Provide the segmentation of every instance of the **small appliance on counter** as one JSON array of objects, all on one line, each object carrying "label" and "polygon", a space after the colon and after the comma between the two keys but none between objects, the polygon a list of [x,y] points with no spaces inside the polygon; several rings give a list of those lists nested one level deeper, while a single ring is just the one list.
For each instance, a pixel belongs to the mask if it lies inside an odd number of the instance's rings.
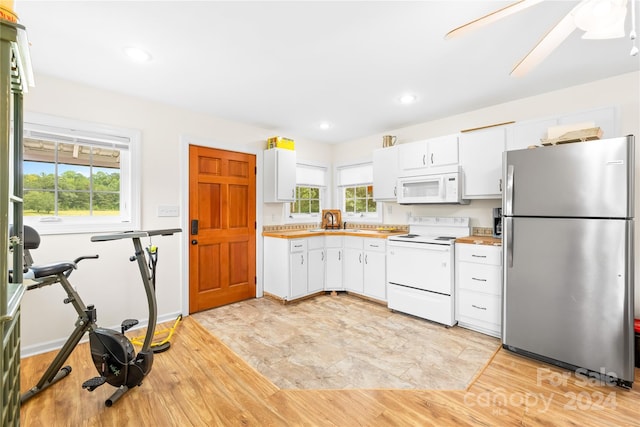
[{"label": "small appliance on counter", "polygon": [[493,208],[493,237],[497,238],[501,238],[502,236],[502,208],[498,207],[499,208]]}]

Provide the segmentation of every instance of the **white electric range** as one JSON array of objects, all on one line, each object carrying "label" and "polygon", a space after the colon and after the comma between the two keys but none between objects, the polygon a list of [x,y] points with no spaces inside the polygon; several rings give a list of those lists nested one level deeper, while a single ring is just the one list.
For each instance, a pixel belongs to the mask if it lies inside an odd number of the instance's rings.
[{"label": "white electric range", "polygon": [[388,308],[434,321],[451,327],[456,323],[454,308],[454,281],[455,277],[454,264],[454,244],[456,238],[470,235],[469,218],[451,217],[412,217],[409,221],[409,234],[388,237],[387,246],[387,278]]}]

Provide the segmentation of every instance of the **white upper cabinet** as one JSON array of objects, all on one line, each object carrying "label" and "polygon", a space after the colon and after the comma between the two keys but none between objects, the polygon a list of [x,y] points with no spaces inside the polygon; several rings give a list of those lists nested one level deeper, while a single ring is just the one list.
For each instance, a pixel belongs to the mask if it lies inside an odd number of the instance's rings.
[{"label": "white upper cabinet", "polygon": [[274,148],[264,151],[264,202],[266,203],[295,201],[296,175],[296,153],[292,150]]},{"label": "white upper cabinet", "polygon": [[431,139],[428,140],[428,166],[433,167],[438,166],[455,165],[459,163],[458,140],[458,134],[454,134]]},{"label": "white upper cabinet", "polygon": [[375,149],[373,155],[373,184],[374,198],[376,201],[391,200],[397,200],[398,158],[398,146]]},{"label": "white upper cabinet", "polygon": [[492,199],[501,197],[502,187],[501,179],[502,173],[502,154],[505,149],[506,139],[506,130],[504,126],[500,126],[469,132],[461,133],[459,140],[460,165],[463,173],[463,199]]},{"label": "white upper cabinet", "polygon": [[458,164],[458,134],[454,134],[431,139],[401,144],[398,147],[398,158],[400,175],[407,176],[418,175],[422,173],[427,173],[428,168],[433,167]]}]

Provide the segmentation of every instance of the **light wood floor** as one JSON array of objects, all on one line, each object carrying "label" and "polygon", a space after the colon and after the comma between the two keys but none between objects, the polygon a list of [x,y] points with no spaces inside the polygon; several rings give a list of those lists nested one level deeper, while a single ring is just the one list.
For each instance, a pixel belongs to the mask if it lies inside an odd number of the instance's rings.
[{"label": "light wood floor", "polygon": [[[500,350],[466,390],[440,391],[414,390],[281,390],[258,373],[189,316],[179,326],[169,351],[156,355],[152,372],[141,386],[132,390],[111,408],[105,407],[104,400],[114,391],[113,387],[106,385],[91,393],[81,389],[81,383],[97,373],[90,359],[88,344],[79,345],[67,362],[74,368],[70,376],[25,403],[21,409],[21,426],[406,426],[444,426],[448,425],[493,426],[515,425],[526,426],[640,426],[640,384],[630,391],[608,386],[584,384],[584,380],[568,372]],[[21,377],[22,391],[35,384],[54,355],[47,353],[22,360]],[[636,377],[640,382],[640,370],[636,369]]]}]

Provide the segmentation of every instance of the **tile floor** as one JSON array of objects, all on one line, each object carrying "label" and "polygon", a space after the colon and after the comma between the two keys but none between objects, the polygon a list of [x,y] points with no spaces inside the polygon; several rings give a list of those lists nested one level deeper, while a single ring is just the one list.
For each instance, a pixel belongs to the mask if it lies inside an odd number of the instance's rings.
[{"label": "tile floor", "polygon": [[384,306],[342,293],[333,296],[328,294],[285,305],[267,298],[253,299],[194,314],[193,317],[251,365],[282,389],[463,389],[486,364],[500,344],[498,339],[459,327],[446,328],[441,325],[390,310]]}]

